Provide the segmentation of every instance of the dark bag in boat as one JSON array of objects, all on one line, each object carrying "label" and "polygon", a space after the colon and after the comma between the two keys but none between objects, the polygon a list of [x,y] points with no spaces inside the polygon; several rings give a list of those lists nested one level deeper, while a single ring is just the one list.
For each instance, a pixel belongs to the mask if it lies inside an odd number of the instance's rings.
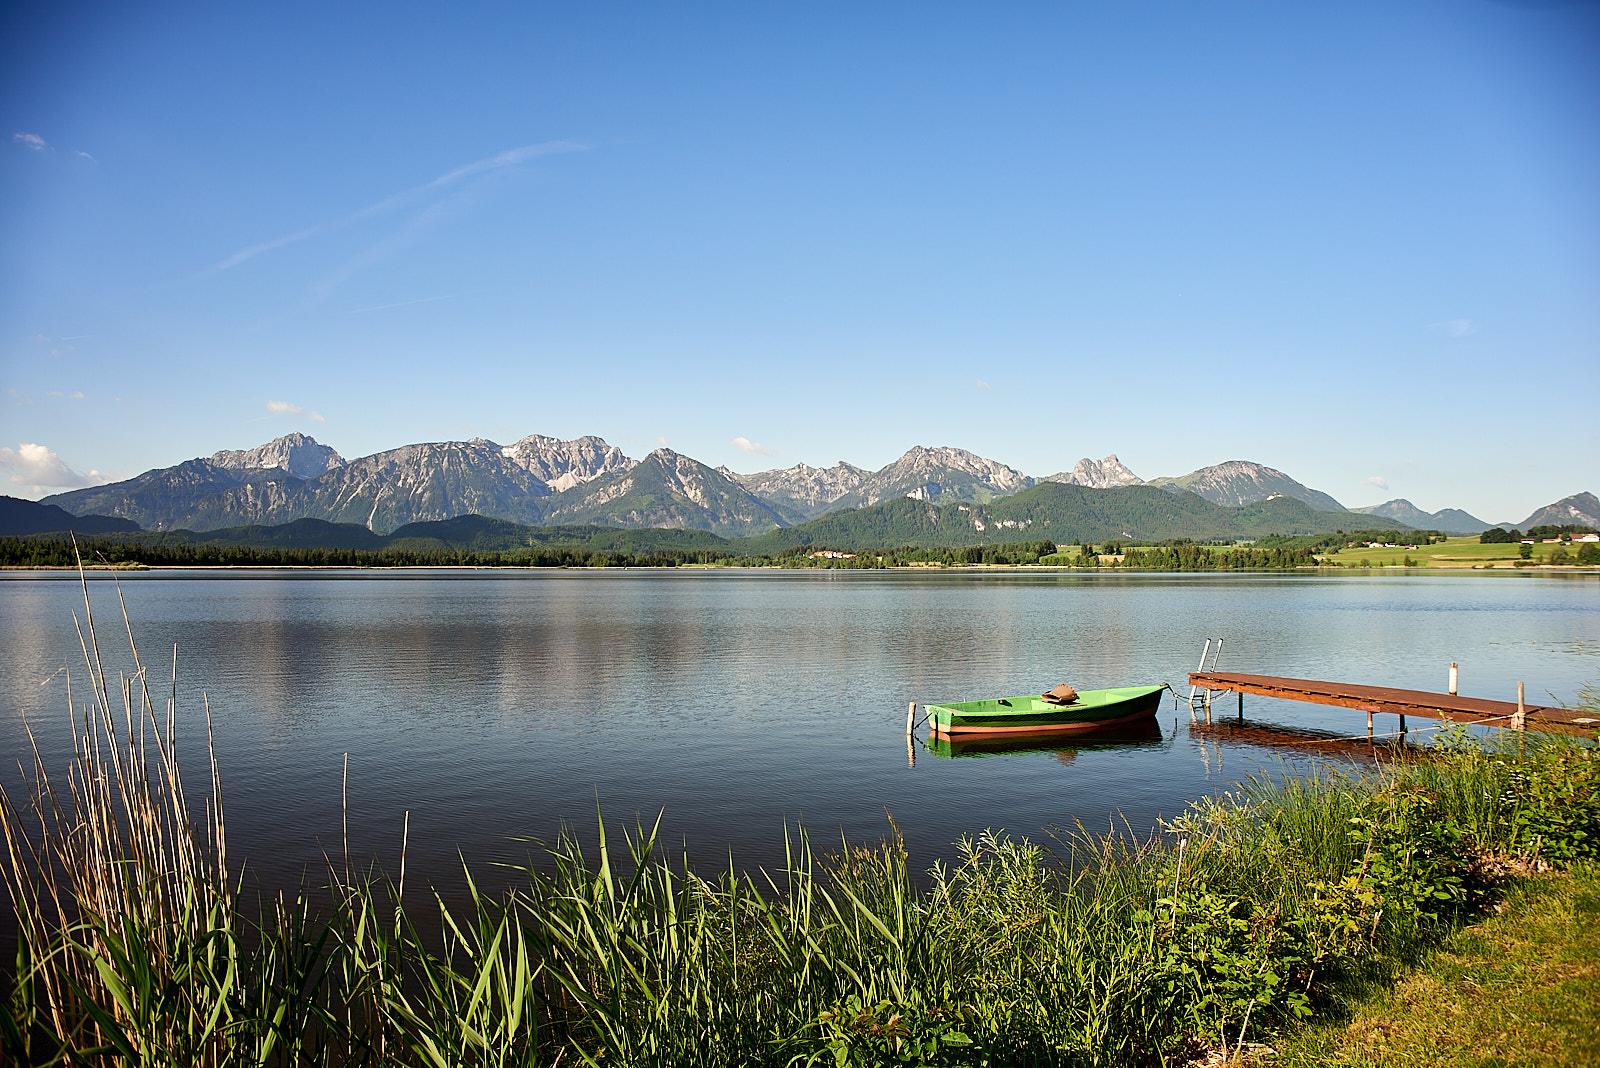
[{"label": "dark bag in boat", "polygon": [[1043,700],[1054,704],[1065,705],[1070,705],[1078,700],[1078,692],[1071,686],[1064,683],[1041,695]]}]

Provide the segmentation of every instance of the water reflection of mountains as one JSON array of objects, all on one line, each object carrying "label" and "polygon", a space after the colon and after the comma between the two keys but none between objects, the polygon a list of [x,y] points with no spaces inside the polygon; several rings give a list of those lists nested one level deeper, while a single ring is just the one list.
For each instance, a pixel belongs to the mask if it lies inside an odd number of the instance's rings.
[{"label": "water reflection of mountains", "polygon": [[926,744],[926,749],[936,757],[957,758],[1029,753],[1052,753],[1061,764],[1071,764],[1080,751],[1145,748],[1161,745],[1163,734],[1156,717],[1138,722],[1094,730],[1076,731],[1066,738],[1059,734],[996,738],[979,738],[954,740],[940,736],[930,736]]}]

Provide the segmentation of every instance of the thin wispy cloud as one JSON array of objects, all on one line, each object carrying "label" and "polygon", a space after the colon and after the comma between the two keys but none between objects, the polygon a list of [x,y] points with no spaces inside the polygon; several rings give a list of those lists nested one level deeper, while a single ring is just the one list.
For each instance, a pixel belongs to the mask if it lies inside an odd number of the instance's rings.
[{"label": "thin wispy cloud", "polygon": [[95,469],[85,474],[75,471],[52,449],[37,443],[22,442],[15,451],[8,447],[0,447],[0,471],[6,472],[12,485],[30,488],[34,492],[41,492],[45,489],[66,489],[104,484],[108,479]]},{"label": "thin wispy cloud", "polygon": [[215,265],[205,273],[208,275],[220,273],[263,253],[292,244],[327,231],[346,222],[342,221],[337,223],[321,224],[310,227],[255,245],[242,249]]},{"label": "thin wispy cloud", "polygon": [[1461,318],[1443,321],[1430,324],[1430,329],[1437,333],[1452,337],[1461,337],[1470,335],[1478,332],[1480,328],[1470,319]]},{"label": "thin wispy cloud", "polygon": [[[360,251],[319,282],[313,289],[314,299],[318,301],[325,299],[332,291],[359,272],[387,258],[415,241],[424,233],[457,212],[464,198],[470,195],[471,185],[467,188],[447,194],[440,200],[419,211],[392,234]],[[480,177],[479,182],[490,179]]]},{"label": "thin wispy cloud", "polygon": [[1388,490],[1388,483],[1382,476],[1374,475],[1367,478],[1362,481],[1362,485],[1371,485],[1384,490]]},{"label": "thin wispy cloud", "polygon": [[729,440],[730,444],[747,453],[757,454],[765,456],[777,456],[776,450],[770,449],[743,436],[739,436]]},{"label": "thin wispy cloud", "polygon": [[[32,151],[44,153],[53,153],[56,148],[38,135],[30,132],[18,131],[13,134],[13,142]],[[98,162],[90,153],[79,150],[71,150],[71,156],[94,162]]]},{"label": "thin wispy cloud", "polygon": [[991,391],[992,387],[990,383],[982,380],[974,380],[975,386],[986,391]]},{"label": "thin wispy cloud", "polygon": [[80,391],[75,391],[71,393],[67,393],[63,391],[51,390],[47,395],[59,398],[79,400],[85,399],[85,395]]},{"label": "thin wispy cloud", "polygon": [[65,343],[70,341],[82,339],[83,335],[67,338],[54,338],[41,334],[36,334],[34,339],[38,344],[51,346],[49,354],[53,356],[64,355],[75,351],[75,346]]},{"label": "thin wispy cloud", "polygon": [[538,157],[585,150],[590,146],[577,142],[563,140],[523,146],[455,168],[427,182],[388,196],[344,216],[290,232],[279,237],[240,249],[204,272],[202,277],[226,271],[260,255],[361,221],[414,203],[431,193],[459,182],[467,177],[513,166]]},{"label": "thin wispy cloud", "polygon": [[326,423],[325,417],[316,411],[311,411],[285,401],[277,400],[269,400],[265,406],[268,412],[276,414],[284,414],[302,417],[321,423]]},{"label": "thin wispy cloud", "polygon": [[353,309],[351,313],[356,314],[394,309],[452,299],[463,294],[452,293],[447,294]]}]

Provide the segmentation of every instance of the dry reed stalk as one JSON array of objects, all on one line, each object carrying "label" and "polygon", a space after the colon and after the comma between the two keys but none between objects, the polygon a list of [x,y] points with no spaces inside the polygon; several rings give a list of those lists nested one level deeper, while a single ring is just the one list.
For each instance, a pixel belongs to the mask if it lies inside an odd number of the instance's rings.
[{"label": "dry reed stalk", "polygon": [[[176,739],[176,647],[171,691],[164,717],[158,717],[119,584],[116,589],[134,665],[133,675],[120,675],[115,709],[79,558],[84,619],[73,618],[90,683],[91,700],[76,710],[69,671],[67,687],[73,753],[63,793],[51,776],[31,727],[27,725],[33,759],[27,812],[0,787],[0,829],[7,844],[2,876],[16,908],[20,941],[18,985],[35,1007],[27,1026],[41,1025],[64,1049],[115,1049],[127,1054],[132,1035],[147,1045],[192,1048],[175,1030],[193,1028],[194,1021],[150,1004],[151,990],[185,994],[191,1018],[224,990],[195,991],[212,977],[180,972],[224,928],[231,937],[235,910],[226,868],[225,825],[207,707],[212,793],[205,807],[206,838],[198,837],[179,773]],[[214,1028],[219,1014],[210,1011],[202,1038]],[[139,969],[143,983],[118,972]]]}]

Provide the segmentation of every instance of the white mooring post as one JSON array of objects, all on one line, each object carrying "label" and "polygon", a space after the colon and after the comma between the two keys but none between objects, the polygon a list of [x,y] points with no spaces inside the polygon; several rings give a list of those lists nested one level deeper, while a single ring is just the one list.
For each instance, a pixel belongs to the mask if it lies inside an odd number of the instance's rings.
[{"label": "white mooring post", "polygon": [[1513,728],[1520,731],[1525,729],[1525,696],[1524,681],[1519,681],[1517,685],[1517,710],[1513,718]]},{"label": "white mooring post", "polygon": [[1458,663],[1451,662],[1449,672],[1449,695],[1458,695]]},{"label": "white mooring post", "polygon": [[916,702],[911,702],[908,706],[908,710],[906,722],[906,734],[908,737],[912,736],[914,729]]}]

